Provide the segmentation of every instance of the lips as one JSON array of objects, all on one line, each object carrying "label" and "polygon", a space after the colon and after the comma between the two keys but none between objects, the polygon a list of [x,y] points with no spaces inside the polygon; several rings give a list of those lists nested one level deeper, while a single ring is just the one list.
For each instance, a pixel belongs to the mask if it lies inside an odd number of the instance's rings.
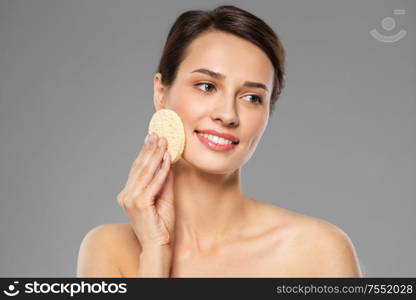
[{"label": "lips", "polygon": [[195,132],[199,133],[203,133],[213,135],[224,138],[225,139],[231,140],[233,143],[234,144],[238,144],[239,142],[238,138],[230,134],[226,133],[219,132],[211,129],[204,129],[200,130],[195,130]]}]

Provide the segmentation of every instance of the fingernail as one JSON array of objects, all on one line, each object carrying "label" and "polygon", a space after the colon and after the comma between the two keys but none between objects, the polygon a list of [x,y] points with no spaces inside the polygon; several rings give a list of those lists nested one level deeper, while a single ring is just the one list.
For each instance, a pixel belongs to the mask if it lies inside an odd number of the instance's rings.
[{"label": "fingernail", "polygon": [[145,138],[144,142],[147,143],[148,143],[150,138],[150,134],[149,132]]},{"label": "fingernail", "polygon": [[169,155],[167,151],[165,153],[164,152],[163,161],[167,160]]},{"label": "fingernail", "polygon": [[152,144],[155,139],[155,135],[153,133],[149,133],[149,138],[148,143],[151,144]]},{"label": "fingernail", "polygon": [[164,138],[161,137],[159,140],[158,145],[158,147],[161,147],[164,143]]}]

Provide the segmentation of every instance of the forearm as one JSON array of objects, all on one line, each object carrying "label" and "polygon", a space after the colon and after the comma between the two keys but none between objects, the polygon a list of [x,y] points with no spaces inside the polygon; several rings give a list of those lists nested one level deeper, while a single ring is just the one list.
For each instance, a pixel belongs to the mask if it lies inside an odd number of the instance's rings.
[{"label": "forearm", "polygon": [[137,273],[137,277],[163,277],[165,278],[170,277],[170,272],[172,260],[172,252],[171,247],[166,245],[166,246],[151,247],[147,248],[143,248],[141,254],[140,253],[139,268]]}]

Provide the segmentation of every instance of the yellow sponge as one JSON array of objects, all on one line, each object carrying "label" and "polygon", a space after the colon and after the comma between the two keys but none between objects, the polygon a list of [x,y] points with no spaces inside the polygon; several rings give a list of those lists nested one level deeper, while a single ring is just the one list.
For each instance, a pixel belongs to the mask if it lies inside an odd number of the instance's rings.
[{"label": "yellow sponge", "polygon": [[168,109],[160,109],[154,113],[151,119],[149,124],[149,128],[148,132],[157,134],[160,138],[162,136],[166,138],[168,144],[167,150],[170,155],[172,164],[179,160],[183,152],[185,145],[185,132],[183,124],[179,116],[175,111]]}]

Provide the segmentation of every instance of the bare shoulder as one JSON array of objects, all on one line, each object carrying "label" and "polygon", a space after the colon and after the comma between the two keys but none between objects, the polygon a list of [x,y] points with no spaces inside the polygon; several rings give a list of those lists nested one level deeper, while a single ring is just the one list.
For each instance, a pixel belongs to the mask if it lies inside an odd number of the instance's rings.
[{"label": "bare shoulder", "polygon": [[313,277],[362,277],[356,251],[350,238],[347,233],[337,226],[327,221],[295,212],[270,204],[263,203],[262,208],[265,213],[262,214],[272,224],[274,219],[274,235],[282,237],[285,241],[285,248],[284,253],[289,253],[287,257],[294,261],[296,266],[302,266],[298,276]]},{"label": "bare shoulder", "polygon": [[129,224],[102,224],[90,229],[83,239],[79,251],[77,271],[78,277],[124,277],[125,266],[128,260],[130,265],[137,260],[140,252],[140,246],[132,228]]},{"label": "bare shoulder", "polygon": [[305,263],[309,265],[311,273],[314,277],[362,277],[357,255],[353,244],[350,238],[346,232],[337,226],[327,221],[321,219],[308,216],[300,216],[298,224],[298,237],[299,249],[306,259]]}]

